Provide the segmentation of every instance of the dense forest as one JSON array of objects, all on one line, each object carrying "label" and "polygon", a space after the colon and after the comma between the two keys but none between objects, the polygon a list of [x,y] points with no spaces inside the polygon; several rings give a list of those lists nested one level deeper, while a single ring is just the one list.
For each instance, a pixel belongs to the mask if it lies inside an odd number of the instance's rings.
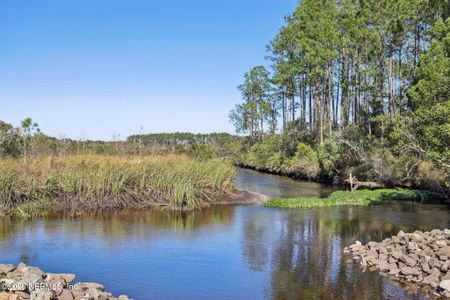
[{"label": "dense forest", "polygon": [[256,66],[245,73],[243,83],[238,87],[244,100],[229,114],[238,132],[249,134],[249,138],[241,150],[240,164],[261,169],[315,179],[340,180],[354,174],[360,179],[379,181],[391,185],[424,185],[442,190],[448,190],[450,157],[450,1],[442,0],[302,0],[294,12],[286,17],[284,25],[268,46],[268,67]]}]

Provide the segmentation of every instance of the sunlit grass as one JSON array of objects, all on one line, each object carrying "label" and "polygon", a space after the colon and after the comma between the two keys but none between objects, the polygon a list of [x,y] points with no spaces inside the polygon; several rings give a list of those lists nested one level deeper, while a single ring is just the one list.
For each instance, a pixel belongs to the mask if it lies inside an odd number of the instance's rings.
[{"label": "sunlit grass", "polygon": [[67,156],[65,157],[48,157],[30,160],[20,160],[8,159],[0,160],[0,211],[6,214],[28,215],[46,208],[69,208],[80,209],[140,207],[158,206],[176,208],[194,208],[206,206],[234,190],[234,183],[235,171],[233,166],[219,159],[203,161],[198,161],[182,156],[126,157],[100,156]]},{"label": "sunlit grass", "polygon": [[324,199],[320,198],[272,198],[262,204],[261,206],[279,208],[305,208],[326,207],[348,205],[355,205],[366,206],[380,203],[383,201],[396,200],[425,201],[431,198],[437,197],[437,195],[426,191],[416,190],[379,189],[377,190],[358,190],[353,192],[343,191],[337,191],[333,193],[327,198]]}]

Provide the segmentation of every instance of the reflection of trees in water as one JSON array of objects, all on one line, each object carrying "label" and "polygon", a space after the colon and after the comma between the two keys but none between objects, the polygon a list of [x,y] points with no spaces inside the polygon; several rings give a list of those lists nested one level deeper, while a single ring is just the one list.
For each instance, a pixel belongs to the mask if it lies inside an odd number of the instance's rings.
[{"label": "reflection of trees in water", "polygon": [[400,230],[410,230],[418,224],[422,224],[426,227],[434,225],[426,212],[418,214],[412,209],[404,211],[405,207],[391,207],[394,212],[385,211],[390,207],[364,208],[349,207],[328,209],[277,211],[271,215],[279,216],[273,219],[262,218],[257,214],[250,216],[244,220],[243,254],[252,270],[263,270],[269,261],[271,274],[270,284],[267,288],[273,299],[377,299],[385,297],[385,293],[389,286],[390,291],[394,290],[400,297],[410,297],[401,290],[393,288],[389,280],[384,279],[375,272],[361,272],[360,267],[349,261],[350,257],[342,254],[341,250],[357,240],[381,240],[395,234]]},{"label": "reflection of trees in water", "polygon": [[231,223],[233,215],[233,207],[227,206],[222,207],[211,207],[196,211],[145,210],[133,210],[133,209],[117,211],[117,210],[108,211],[104,210],[85,214],[78,220],[74,221],[71,217],[59,216],[59,224],[52,222],[45,223],[47,233],[52,233],[52,231],[63,231],[67,234],[75,234],[83,236],[88,235],[95,235],[112,240],[119,240],[132,237],[148,239],[164,231],[177,232],[187,232],[211,225],[226,225]]},{"label": "reflection of trees in water", "polygon": [[[0,242],[6,242],[1,244],[0,253],[3,252],[9,253],[16,252],[19,248],[20,257],[20,261],[26,262],[32,261],[37,255],[35,249],[28,244],[22,242],[22,240],[27,239],[27,235],[32,235],[36,233],[38,229],[37,222],[34,220],[30,221],[19,219],[0,218]],[[24,228],[28,228],[25,233]]]},{"label": "reflection of trees in water", "polygon": [[245,238],[245,242],[243,246],[244,255],[243,255],[251,270],[256,271],[262,271],[264,267],[268,262],[268,248],[266,243],[268,239],[267,232],[267,226],[271,226],[271,224],[266,222],[257,214],[253,214],[244,220],[243,229],[243,233]]},{"label": "reflection of trees in water", "polygon": [[7,218],[0,218],[0,241],[4,241],[8,240],[15,235],[16,235],[19,230],[24,226],[25,222],[26,221],[20,220],[14,220]]},{"label": "reflection of trees in water", "polygon": [[16,220],[0,220],[0,241],[6,241],[4,251],[12,250],[19,253],[21,259],[26,262],[34,259],[38,255],[32,253],[37,249],[31,244],[41,237],[50,243],[54,243],[56,247],[69,247],[74,243],[85,244],[100,243],[109,247],[113,250],[127,242],[127,241],[142,244],[152,240],[160,238],[168,234],[179,234],[178,238],[190,240],[202,235],[201,229],[211,226],[217,231],[218,226],[229,226],[233,220],[234,208],[229,206],[207,208],[197,211],[191,211],[147,210],[121,210],[89,212],[79,218],[63,215],[52,216],[45,220],[30,220],[26,221]]}]

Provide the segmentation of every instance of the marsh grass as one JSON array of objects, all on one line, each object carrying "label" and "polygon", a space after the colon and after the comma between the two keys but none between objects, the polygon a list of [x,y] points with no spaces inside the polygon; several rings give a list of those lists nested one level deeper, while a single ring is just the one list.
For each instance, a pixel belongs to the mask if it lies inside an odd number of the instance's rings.
[{"label": "marsh grass", "polygon": [[63,209],[68,208],[80,211],[86,209],[109,208],[142,207],[168,207],[176,209],[192,209],[208,205],[234,191],[234,183],[235,171],[231,165],[219,159],[202,161],[195,160],[182,156],[123,157],[105,156],[89,156],[80,156],[48,157],[30,160],[6,159],[0,160],[0,213],[21,216],[27,216],[51,209]]},{"label": "marsh grass", "polygon": [[345,191],[337,191],[333,193],[327,198],[272,198],[262,204],[262,206],[278,208],[305,208],[326,207],[348,205],[356,205],[365,206],[379,204],[385,201],[414,201],[423,202],[434,199],[439,198],[439,195],[430,192],[418,190],[377,189],[379,190],[358,190],[353,192]]}]

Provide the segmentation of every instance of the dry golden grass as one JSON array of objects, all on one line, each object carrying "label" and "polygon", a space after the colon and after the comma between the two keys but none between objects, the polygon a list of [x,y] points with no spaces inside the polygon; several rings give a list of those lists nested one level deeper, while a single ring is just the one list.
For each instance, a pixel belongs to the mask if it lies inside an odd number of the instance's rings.
[{"label": "dry golden grass", "polygon": [[88,156],[79,156],[48,157],[28,160],[8,159],[0,160],[0,211],[4,214],[28,215],[51,208],[60,209],[66,208],[79,209],[138,207],[160,206],[178,209],[187,208],[194,208],[206,206],[225,195],[234,191],[234,178],[235,172],[233,166],[219,159],[199,161],[182,156],[120,157],[110,156]]}]

